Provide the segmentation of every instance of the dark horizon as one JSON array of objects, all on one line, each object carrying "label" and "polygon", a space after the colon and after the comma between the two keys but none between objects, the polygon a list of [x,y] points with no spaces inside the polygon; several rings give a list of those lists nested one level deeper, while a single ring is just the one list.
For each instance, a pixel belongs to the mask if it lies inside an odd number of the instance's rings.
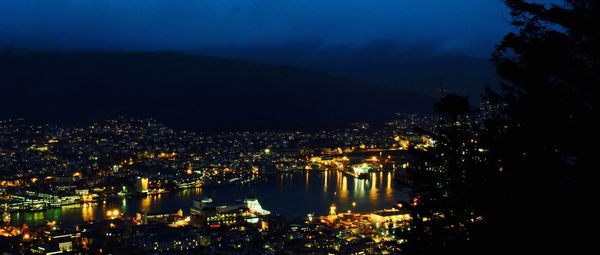
[{"label": "dark horizon", "polygon": [[32,121],[76,125],[116,118],[120,116],[131,118],[155,118],[171,127],[186,130],[291,130],[314,130],[324,128],[341,128],[352,122],[381,123],[393,118],[395,113],[431,112],[434,98],[402,89],[379,86],[346,78],[288,66],[261,64],[237,60],[202,56],[173,52],[83,51],[62,52],[47,51],[7,50],[0,53],[0,75],[3,81],[0,87],[5,98],[0,104],[0,118],[22,118]]}]

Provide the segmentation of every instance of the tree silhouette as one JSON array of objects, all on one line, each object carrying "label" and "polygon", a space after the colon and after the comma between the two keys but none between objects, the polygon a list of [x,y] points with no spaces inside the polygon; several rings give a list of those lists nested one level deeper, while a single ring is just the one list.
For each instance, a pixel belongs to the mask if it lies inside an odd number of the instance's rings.
[{"label": "tree silhouette", "polygon": [[[503,92],[499,95],[505,108],[504,115],[492,121],[496,124],[488,127],[491,133],[497,135],[490,147],[502,172],[502,184],[505,188],[504,210],[496,210],[503,215],[496,215],[498,227],[516,229],[520,231],[503,231],[502,236],[512,235],[511,239],[532,247],[549,247],[547,243],[553,243],[551,250],[561,246],[575,249],[586,242],[581,230],[590,219],[584,217],[590,193],[585,182],[592,169],[594,153],[593,141],[598,141],[598,126],[596,121],[600,75],[600,51],[598,39],[599,30],[594,26],[600,19],[600,2],[592,0],[566,0],[562,4],[546,5],[519,0],[507,0],[513,19],[512,24],[518,28],[518,32],[508,34],[498,46],[492,57],[502,81]],[[543,240],[543,243],[536,243],[532,240]],[[519,210],[507,210],[510,206]],[[559,210],[559,214],[549,213]],[[533,235],[540,239],[530,239]]]},{"label": "tree silhouette", "polygon": [[480,237],[480,231],[473,231],[482,225],[482,210],[481,201],[486,201],[484,194],[489,193],[486,179],[489,174],[487,161],[478,140],[481,126],[471,115],[468,98],[453,94],[443,96],[435,106],[441,118],[435,130],[431,135],[437,144],[428,153],[429,157],[425,159],[422,166],[409,170],[411,189],[415,198],[413,205],[413,219],[408,238],[409,242],[404,246],[404,253],[409,254],[432,254],[444,252],[456,252],[475,251]]},{"label": "tree silhouette", "polygon": [[419,199],[413,210],[413,220],[408,242],[403,251],[408,254],[439,253],[443,252],[484,253],[516,250],[534,252],[563,250],[572,253],[584,250],[592,238],[583,231],[594,219],[590,214],[592,197],[589,183],[594,165],[595,143],[598,139],[598,125],[596,121],[600,75],[600,49],[598,39],[599,30],[593,26],[600,21],[599,0],[567,0],[555,5],[532,3],[522,0],[505,0],[513,18],[512,23],[519,31],[507,34],[491,56],[501,80],[502,91],[498,93],[488,90],[485,100],[493,105],[493,110],[487,109],[484,120],[467,117],[464,100],[460,96],[449,95],[441,99],[435,109],[444,117],[433,137],[438,141],[426,165],[411,171],[413,195]]},{"label": "tree silhouette", "polygon": [[456,119],[462,115],[467,114],[470,109],[470,104],[468,98],[454,94],[448,94],[440,99],[440,101],[435,103],[435,108],[436,112],[448,118],[452,119]]}]

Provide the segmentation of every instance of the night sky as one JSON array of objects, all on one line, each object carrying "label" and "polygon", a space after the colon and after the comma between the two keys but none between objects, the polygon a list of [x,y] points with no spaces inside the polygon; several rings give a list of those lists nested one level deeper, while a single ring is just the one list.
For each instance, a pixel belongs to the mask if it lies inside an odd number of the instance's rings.
[{"label": "night sky", "polygon": [[378,41],[389,41],[401,47],[412,47],[423,44],[432,45],[433,50],[442,52],[451,51],[471,56],[487,56],[494,45],[510,28],[507,22],[509,15],[501,0],[322,0],[130,0],[112,0],[92,1],[70,0],[53,1],[41,0],[0,1],[0,45],[29,48],[85,48],[150,50],[155,49],[202,50],[215,48],[264,47],[306,43],[317,44],[321,47],[360,47]]},{"label": "night sky", "polygon": [[[96,1],[72,0],[49,1],[45,0],[0,0],[0,47],[12,47],[28,49],[74,50],[89,49],[146,51],[151,50],[174,50],[197,54],[246,60],[253,62],[289,65],[339,75],[380,85],[398,87],[434,96],[442,78],[451,91],[477,98],[484,84],[497,84],[495,70],[488,59],[496,44],[513,28],[509,25],[510,13],[502,0],[126,0],[101,0]],[[531,0],[538,2],[557,2],[554,0]]]}]

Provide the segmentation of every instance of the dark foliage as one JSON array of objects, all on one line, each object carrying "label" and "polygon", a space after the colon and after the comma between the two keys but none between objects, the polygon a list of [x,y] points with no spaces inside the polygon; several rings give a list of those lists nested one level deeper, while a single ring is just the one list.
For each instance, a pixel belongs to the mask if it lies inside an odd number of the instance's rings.
[{"label": "dark foliage", "polygon": [[454,119],[458,118],[462,114],[468,113],[470,106],[468,98],[454,94],[450,94],[440,99],[440,101],[435,103],[435,111],[449,118]]},{"label": "dark foliage", "polygon": [[588,177],[594,168],[594,145],[598,140],[598,88],[600,81],[600,62],[599,31],[595,25],[600,21],[600,2],[592,0],[567,0],[561,5],[546,6],[519,0],[510,0],[506,2],[512,11],[513,24],[519,28],[519,32],[508,34],[492,56],[503,82],[502,102],[506,105],[505,115],[495,122],[500,125],[489,127],[493,134],[499,134],[491,148],[504,171],[503,178],[506,196],[505,208],[513,207],[518,210],[502,209],[503,215],[497,215],[499,228],[506,230],[503,234],[533,250],[564,248],[572,251],[579,249],[589,241],[583,231],[593,219],[588,216],[591,194]]},{"label": "dark foliage", "polygon": [[[483,254],[493,252],[552,252],[580,253],[591,244],[591,237],[587,232],[595,221],[590,212],[592,206],[591,173],[595,168],[594,157],[599,128],[597,122],[598,87],[600,80],[599,30],[595,27],[600,18],[600,2],[592,0],[566,0],[560,5],[542,5],[520,0],[506,0],[507,5],[512,9],[513,23],[519,32],[508,34],[498,46],[493,55],[503,90],[499,94],[489,90],[486,99],[498,109],[482,123],[472,120],[442,123],[436,135],[440,142],[432,152],[433,158],[431,165],[415,173],[414,190],[421,203],[416,206],[413,236],[405,250],[409,254],[454,252]],[[460,97],[444,97],[436,107],[448,119],[461,120],[457,107]],[[469,141],[477,141],[475,146],[480,154],[470,148]],[[445,216],[435,218],[436,213]],[[464,127],[469,122],[470,130]]]},{"label": "dark foliage", "polygon": [[409,174],[411,178],[411,189],[415,199],[413,203],[413,223],[409,232],[409,241],[403,251],[408,254],[435,254],[445,252],[456,252],[475,251],[479,242],[483,237],[481,231],[475,231],[482,227],[485,208],[488,201],[486,195],[490,193],[489,179],[495,175],[495,171],[490,171],[485,151],[483,151],[479,135],[482,131],[481,126],[473,119],[471,109],[467,97],[450,94],[440,99],[436,106],[437,111],[441,116],[441,120],[432,136],[436,143],[435,147],[428,151],[429,157],[424,161],[427,163],[409,170]]}]

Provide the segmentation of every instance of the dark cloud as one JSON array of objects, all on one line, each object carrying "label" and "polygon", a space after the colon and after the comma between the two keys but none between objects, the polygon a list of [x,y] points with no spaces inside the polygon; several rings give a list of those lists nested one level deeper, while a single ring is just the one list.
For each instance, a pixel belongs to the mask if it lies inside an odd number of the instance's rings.
[{"label": "dark cloud", "polygon": [[354,47],[361,48],[381,41],[397,45],[393,47],[413,47],[422,43],[437,45],[436,51],[460,51],[472,55],[487,55],[493,46],[509,28],[506,22],[506,10],[501,0],[318,0],[126,0],[83,1],[79,0],[48,1],[44,0],[0,1],[0,45],[22,47],[45,48],[93,48],[198,50],[217,47],[227,47],[285,45],[297,43],[313,43],[323,47]]}]

